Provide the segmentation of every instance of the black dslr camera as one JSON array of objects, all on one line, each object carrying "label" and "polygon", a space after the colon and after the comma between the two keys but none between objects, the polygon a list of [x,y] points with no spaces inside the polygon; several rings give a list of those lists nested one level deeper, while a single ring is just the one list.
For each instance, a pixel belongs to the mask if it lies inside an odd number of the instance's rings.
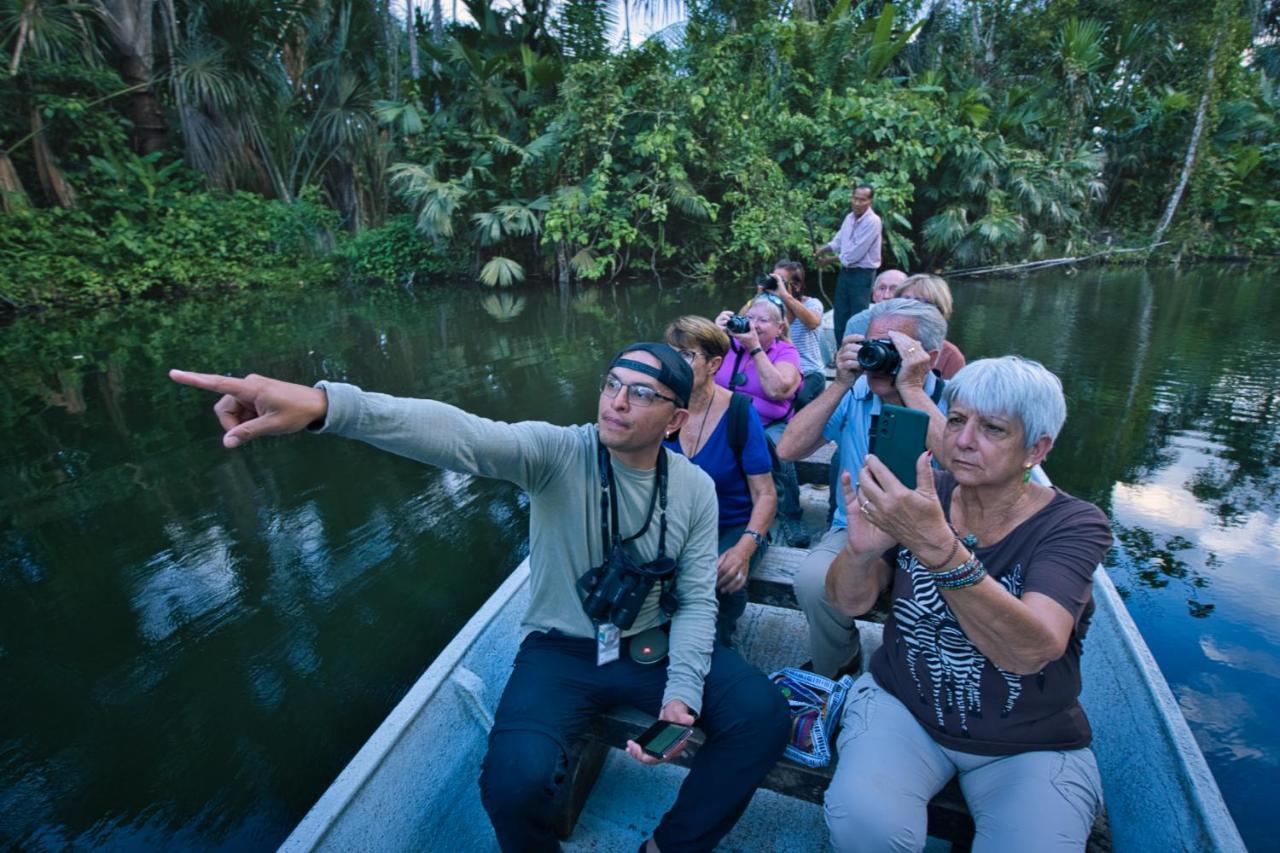
[{"label": "black dslr camera", "polygon": [[734,314],[728,320],[726,324],[726,331],[731,334],[740,334],[748,332],[751,326],[751,322],[749,318],[741,315]]},{"label": "black dslr camera", "polygon": [[901,364],[901,357],[891,339],[883,338],[864,341],[858,351],[857,356],[858,363],[864,371],[875,373],[894,375],[898,372]]},{"label": "black dslr camera", "polygon": [[[584,594],[583,607],[588,617],[597,622],[609,621],[623,631],[632,626],[655,582],[671,577],[676,569],[676,562],[670,558],[663,557],[642,565],[636,563],[621,545],[615,545],[605,563],[588,571],[577,583]],[[661,607],[669,617],[677,607],[674,592],[664,589],[661,599]]]},{"label": "black dslr camera", "polygon": [[779,280],[775,275],[769,274],[759,276],[756,280],[756,285],[766,291],[777,291],[779,287]]}]

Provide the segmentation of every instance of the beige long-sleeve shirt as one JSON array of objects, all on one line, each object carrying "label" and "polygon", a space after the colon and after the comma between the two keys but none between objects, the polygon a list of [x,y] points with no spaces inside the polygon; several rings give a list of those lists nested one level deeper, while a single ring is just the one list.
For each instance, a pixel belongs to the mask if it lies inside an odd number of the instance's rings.
[{"label": "beige long-sleeve shirt", "polygon": [[[524,632],[557,630],[571,636],[594,638],[596,629],[583,610],[576,582],[588,569],[603,562],[596,432],[594,425],[562,427],[540,422],[503,423],[482,418],[437,401],[391,397],[339,383],[321,382],[330,406],[322,431],[360,440],[382,449],[438,467],[513,482],[530,494],[531,601],[522,624]],[[671,621],[668,675],[662,704],[678,698],[698,715],[714,642],[716,611],[717,507],[713,483],[705,473],[679,454],[668,453],[667,553],[679,566],[675,591],[680,606]],[[621,534],[628,537],[643,526],[655,480],[655,471],[633,469],[613,461]],[[657,507],[647,533],[627,546],[641,564],[658,557],[659,511]],[[658,604],[660,585],[656,583],[627,636],[665,622]]]}]

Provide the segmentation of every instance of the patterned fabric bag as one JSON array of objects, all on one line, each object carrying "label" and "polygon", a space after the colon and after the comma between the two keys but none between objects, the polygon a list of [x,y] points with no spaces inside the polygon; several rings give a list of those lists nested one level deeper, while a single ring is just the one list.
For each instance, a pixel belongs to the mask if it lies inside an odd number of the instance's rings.
[{"label": "patterned fabric bag", "polygon": [[847,693],[854,681],[848,674],[835,681],[809,671],[788,667],[771,674],[770,678],[779,688],[789,703],[792,723],[791,734],[785,753],[788,758],[811,767],[825,767],[831,760],[831,747]]}]

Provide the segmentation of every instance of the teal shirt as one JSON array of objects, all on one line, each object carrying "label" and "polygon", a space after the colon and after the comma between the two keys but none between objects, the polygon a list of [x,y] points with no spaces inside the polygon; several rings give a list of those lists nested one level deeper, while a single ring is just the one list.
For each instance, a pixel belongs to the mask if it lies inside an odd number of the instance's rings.
[{"label": "teal shirt", "polygon": [[[531,600],[522,623],[522,632],[557,630],[571,636],[595,638],[595,627],[583,610],[575,582],[605,557],[601,533],[599,481],[595,425],[563,427],[540,422],[503,423],[482,418],[437,401],[391,397],[339,383],[322,382],[316,385],[327,392],[329,409],[321,431],[357,439],[382,449],[441,468],[513,482],[530,495],[530,548]],[[671,622],[668,676],[662,704],[679,698],[695,713],[700,714],[703,682],[710,667],[717,609],[715,595],[718,514],[713,482],[703,471],[680,455],[665,450],[668,459],[667,552],[679,565],[675,592],[680,605]],[[637,470],[613,461],[622,534],[627,537],[642,527],[655,480],[654,470]],[[645,536],[627,546],[641,564],[658,557],[659,508]],[[660,586],[656,584],[627,636],[665,622],[658,604]]]}]

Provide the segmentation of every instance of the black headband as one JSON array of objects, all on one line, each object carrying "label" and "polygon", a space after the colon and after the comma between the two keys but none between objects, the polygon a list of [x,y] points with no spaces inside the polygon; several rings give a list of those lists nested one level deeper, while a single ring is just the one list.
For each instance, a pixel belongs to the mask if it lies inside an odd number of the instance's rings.
[{"label": "black headband", "polygon": [[[665,343],[639,342],[623,348],[612,360],[610,367],[619,366],[640,372],[656,380],[670,389],[682,408],[687,406],[692,391],[693,381],[692,369],[674,348]],[[644,352],[650,354],[658,361],[660,366],[656,367],[624,357],[627,353]]]}]

